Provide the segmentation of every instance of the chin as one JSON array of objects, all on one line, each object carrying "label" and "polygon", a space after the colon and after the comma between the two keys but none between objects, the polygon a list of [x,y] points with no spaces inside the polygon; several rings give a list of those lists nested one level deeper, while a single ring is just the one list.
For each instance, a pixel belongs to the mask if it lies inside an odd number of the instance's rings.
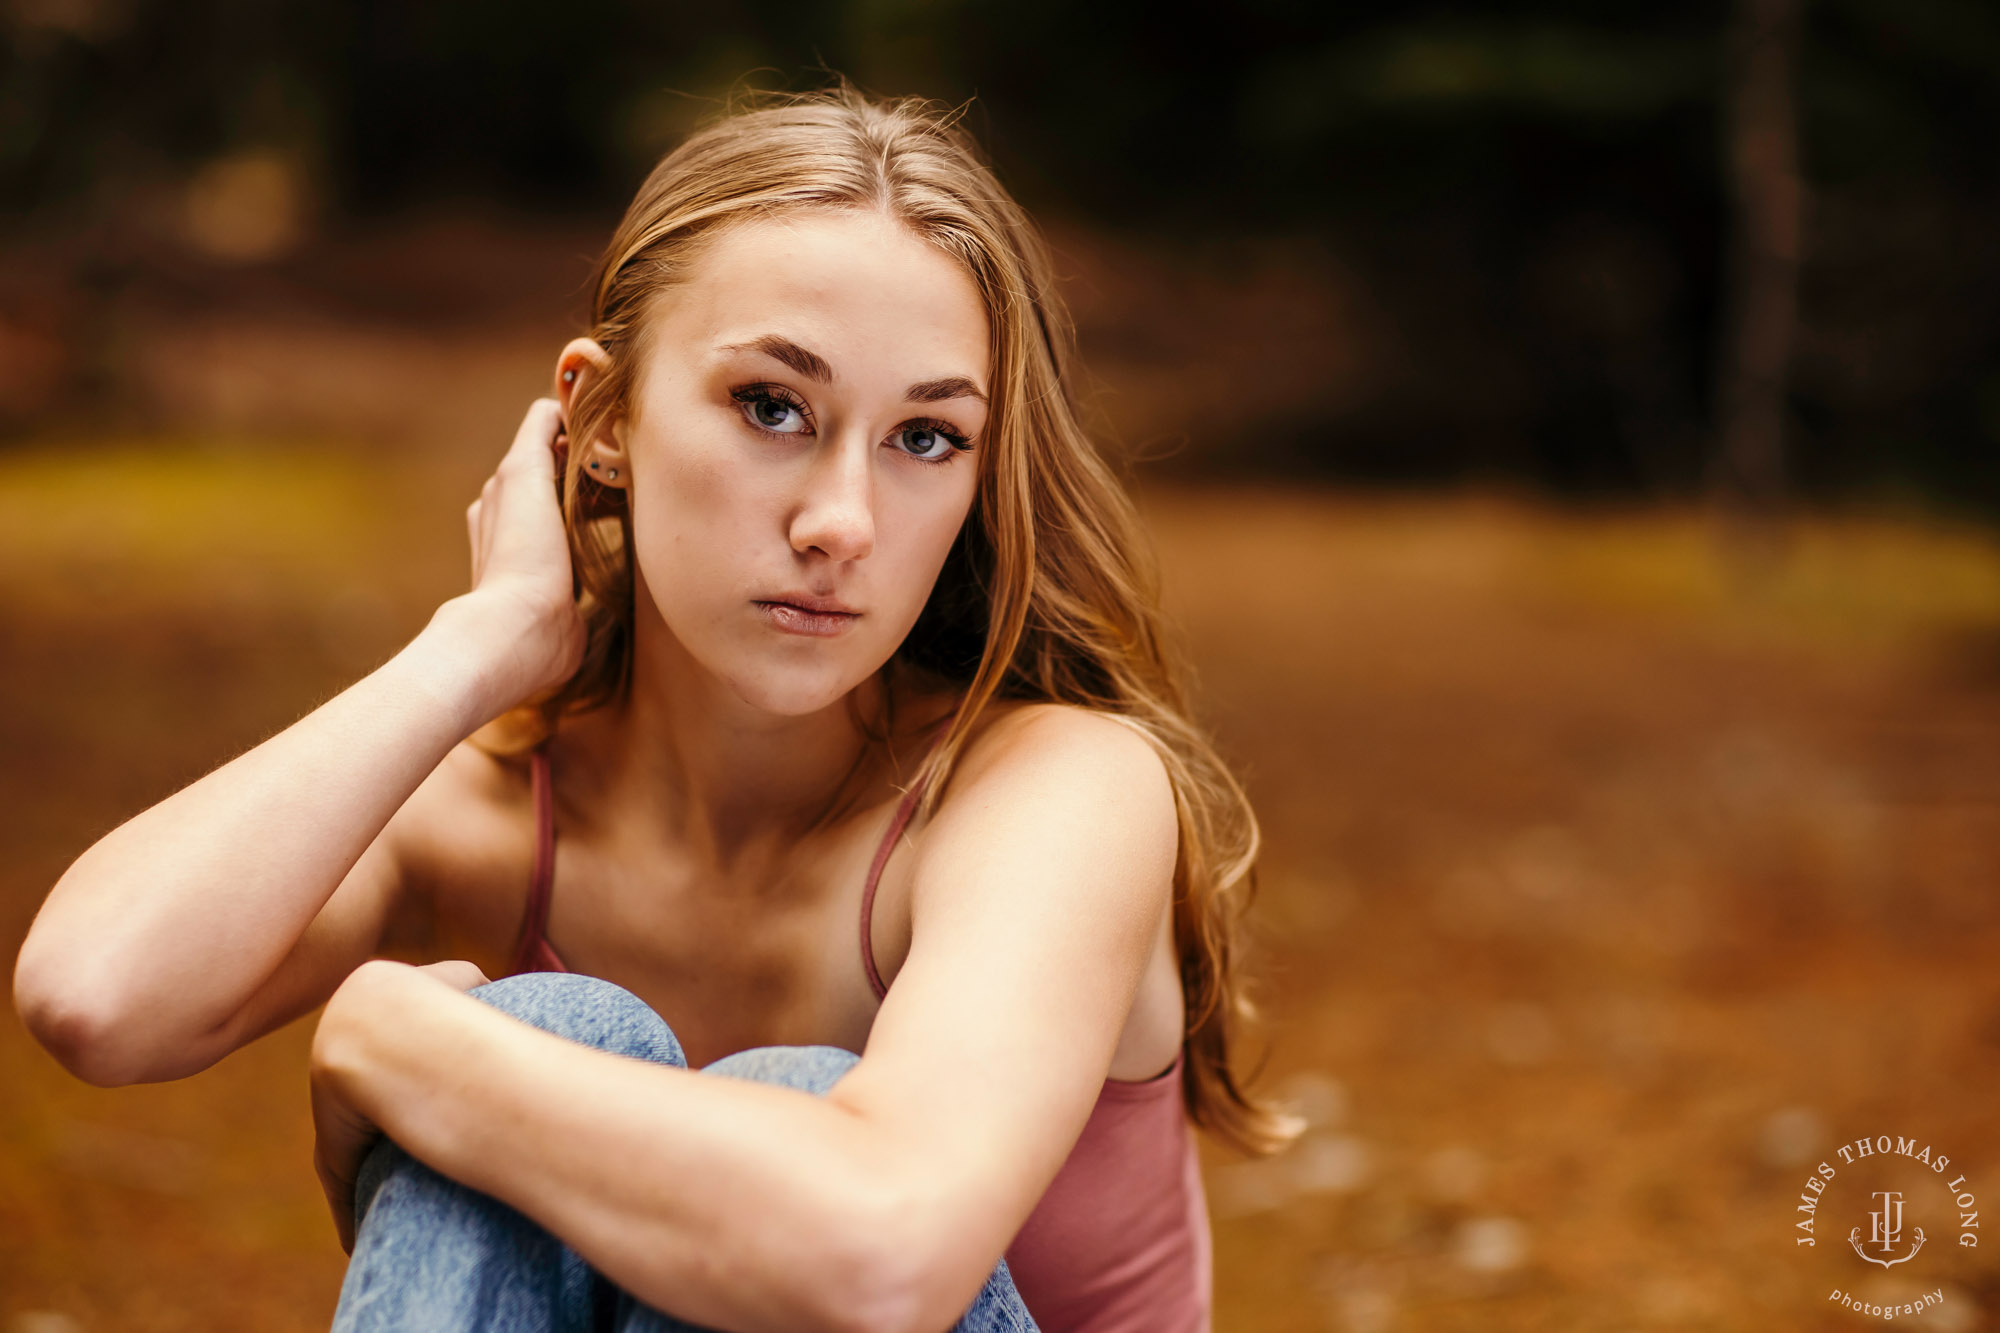
[{"label": "chin", "polygon": [[809,716],[836,704],[880,666],[866,668],[849,660],[827,660],[818,662],[762,663],[731,673],[725,677],[734,693],[747,705],[770,714],[790,717]]}]

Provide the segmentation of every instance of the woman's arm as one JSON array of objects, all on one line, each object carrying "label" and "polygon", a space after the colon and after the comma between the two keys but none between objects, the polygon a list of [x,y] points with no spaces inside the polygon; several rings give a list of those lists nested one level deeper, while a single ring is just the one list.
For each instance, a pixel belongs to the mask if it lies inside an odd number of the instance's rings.
[{"label": "woman's arm", "polygon": [[621,1058],[540,1031],[397,963],[368,963],[329,1002],[314,1046],[314,1084],[436,1170],[531,1215],[639,1299],[697,1324],[735,1330],[858,1329],[904,1333],[947,1328],[967,1307],[1076,1141],[1100,1089],[1168,901],[1178,842],[1173,796],[1158,756],[1128,728],[1074,709],[1026,709],[1002,721],[967,757],[917,850],[913,948],[877,1018],[864,1058],[824,1097]]},{"label": "woman's arm", "polygon": [[[34,1036],[81,1078],[103,1084],[159,1080],[194,1073],[270,1026],[273,1015],[252,1008],[290,1009],[277,1022],[316,1004],[375,947],[399,883],[398,849],[384,827],[452,747],[504,708],[568,674],[581,650],[549,452],[558,427],[556,403],[539,399],[469,517],[474,543],[474,591],[444,604],[423,631],[388,663],[294,725],[112,831],[82,855],[52,889],[21,949],[14,978],[15,1007]],[[316,942],[317,995],[270,983],[339,888],[343,890]]]}]

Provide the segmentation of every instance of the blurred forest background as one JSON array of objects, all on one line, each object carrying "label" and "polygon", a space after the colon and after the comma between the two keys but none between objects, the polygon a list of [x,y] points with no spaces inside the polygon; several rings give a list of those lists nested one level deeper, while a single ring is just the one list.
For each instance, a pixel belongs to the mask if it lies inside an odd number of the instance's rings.
[{"label": "blurred forest background", "polygon": [[[11,954],[60,870],[105,829],[282,725],[385,657],[464,583],[461,512],[579,323],[588,268],[645,170],[736,88],[815,86],[836,69],[871,91],[970,103],[966,121],[1054,241],[1092,376],[1088,410],[1141,493],[1210,722],[1258,799],[1270,844],[1255,916],[1269,1017],[1267,1071],[1314,1123],[1292,1154],[1251,1164],[1205,1149],[1217,1237],[1217,1327],[1244,1330],[1846,1328],[1825,1291],[1944,1290],[1930,1327],[1985,1328],[2000,1305],[1991,1252],[1943,1245],[1894,1273],[1792,1244],[1797,1183],[1842,1140],[1914,1133],[1995,1189],[2000,706],[2000,10],[1981,0],[1236,5],[1202,10],[1018,0],[520,4],[517,0],[6,0],[0,7],[0,864],[0,940]],[[8,1333],[325,1327],[344,1264],[310,1169],[303,1022],[180,1084],[100,1091],[70,1079],[8,1013],[0,1029],[0,1325]],[[1938,1201],[1912,1194],[1911,1222],[1956,1228]]]}]

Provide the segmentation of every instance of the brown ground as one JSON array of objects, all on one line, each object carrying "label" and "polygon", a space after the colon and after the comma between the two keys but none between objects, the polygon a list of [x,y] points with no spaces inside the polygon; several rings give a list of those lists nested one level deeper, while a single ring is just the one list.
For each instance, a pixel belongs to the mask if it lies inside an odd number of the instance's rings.
[{"label": "brown ground", "polygon": [[[1216,1241],[1217,1327],[1228,1330],[1837,1329],[1858,1318],[1826,1303],[1828,1289],[1945,1291],[1925,1328],[1983,1328],[2000,1301],[1994,1246],[1964,1249],[1932,1182],[1911,1185],[1910,1221],[1930,1229],[1932,1246],[1904,1269],[1870,1270],[1839,1240],[1870,1208],[1862,1190],[1839,1197],[1812,1252],[1794,1246],[1795,1194],[1812,1165],[1860,1135],[1909,1135],[1953,1157],[1972,1192],[2000,1194],[1994,1131],[2000,980],[1987,964],[2000,930],[2000,544],[1914,519],[1809,519],[1767,578],[1733,579],[1695,515],[1560,511],[1494,496],[1391,499],[1300,492],[1157,489],[1146,500],[1210,721],[1248,777],[1269,837],[1258,924],[1272,1025],[1268,1071],[1315,1121],[1303,1146],[1265,1165],[1208,1153]],[[291,329],[293,353],[356,377],[372,366],[458,376],[459,401],[487,403],[426,448],[383,448],[369,426],[257,433],[274,408],[252,402],[234,426],[111,443],[63,438],[0,457],[0,939],[9,959],[54,877],[97,833],[298,714],[385,655],[463,581],[459,512],[541,375],[542,339],[458,369],[436,348]],[[179,1084],[101,1091],[74,1081],[31,1043],[9,1010],[0,1046],[0,1331],[324,1329],[344,1265],[310,1170],[303,1022]],[[283,358],[224,328],[206,346]]]}]

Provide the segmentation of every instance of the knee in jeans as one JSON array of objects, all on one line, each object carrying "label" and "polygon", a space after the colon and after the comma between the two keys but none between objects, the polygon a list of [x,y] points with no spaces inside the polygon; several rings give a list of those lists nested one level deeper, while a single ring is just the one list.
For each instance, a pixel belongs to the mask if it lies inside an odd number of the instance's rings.
[{"label": "knee in jeans", "polygon": [[681,1067],[687,1064],[678,1040],[662,1017],[631,992],[600,978],[570,973],[522,973],[472,988],[468,994],[534,1026],[579,1043],[634,1058]]},{"label": "knee in jeans", "polygon": [[713,1062],[703,1072],[797,1088],[822,1096],[859,1061],[860,1056],[843,1048],[825,1045],[759,1047],[741,1051]]}]

